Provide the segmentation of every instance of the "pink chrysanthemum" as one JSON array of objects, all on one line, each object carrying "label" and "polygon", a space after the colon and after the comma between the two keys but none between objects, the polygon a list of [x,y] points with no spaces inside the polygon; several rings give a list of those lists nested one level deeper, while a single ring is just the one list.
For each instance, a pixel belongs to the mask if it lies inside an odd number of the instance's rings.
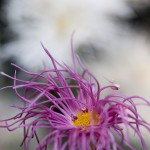
[{"label": "pink chrysanthemum", "polygon": [[[24,128],[24,138],[22,144],[25,150],[29,150],[29,145],[33,138],[37,140],[36,150],[45,150],[49,148],[49,146],[54,150],[111,150],[109,149],[118,150],[123,150],[123,144],[133,150],[137,149],[131,145],[129,132],[133,130],[139,139],[142,146],[143,150],[148,150],[141,131],[141,127],[144,127],[150,133],[150,126],[138,113],[136,108],[137,104],[133,103],[133,99],[141,99],[145,105],[150,105],[150,103],[144,99],[137,96],[127,97],[118,93],[112,93],[104,96],[103,91],[109,89],[114,90],[118,90],[118,86],[112,83],[109,85],[101,88],[98,82],[88,70],[81,63],[78,57],[75,57],[72,50],[73,68],[68,67],[66,64],[61,65],[53,58],[46,48],[43,47],[45,51],[48,55],[53,65],[53,68],[44,70],[37,74],[26,71],[15,64],[12,65],[20,69],[25,73],[31,76],[31,80],[27,81],[16,78],[16,74],[12,77],[2,72],[1,74],[13,79],[14,83],[13,86],[9,86],[5,88],[13,88],[18,96],[23,102],[23,106],[13,106],[21,111],[19,114],[9,119],[1,121],[5,123],[4,127],[11,131],[21,128]],[[37,132],[40,128],[47,131],[46,135],[42,138],[39,137]],[[80,74],[77,70],[77,61],[80,65]]]}]

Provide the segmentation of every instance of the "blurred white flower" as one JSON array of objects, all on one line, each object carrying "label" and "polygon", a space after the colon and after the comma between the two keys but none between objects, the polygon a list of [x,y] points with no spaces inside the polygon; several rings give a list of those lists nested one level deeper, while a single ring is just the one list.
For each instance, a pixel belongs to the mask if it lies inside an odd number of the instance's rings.
[{"label": "blurred white flower", "polygon": [[74,41],[75,49],[83,44],[91,43],[98,46],[105,47],[109,45],[109,49],[117,48],[115,46],[117,39],[121,37],[119,34],[123,34],[122,29],[118,24],[117,26],[113,20],[112,22],[111,16],[115,15],[120,16],[126,16],[132,12],[126,4],[124,0],[85,0],[79,1],[81,0],[54,0],[56,1],[50,0],[10,0],[7,6],[6,10],[7,14],[7,18],[9,22],[10,28],[18,35],[17,39],[12,42],[8,44],[4,47],[4,56],[7,57],[14,56],[19,62],[23,66],[32,70],[35,69],[39,69],[41,66],[41,60],[48,61],[48,57],[44,54],[40,44],[40,40],[47,47],[57,60],[67,62],[65,63],[70,64],[70,59],[68,54],[68,50],[70,47],[70,40],[72,32],[76,30]]},{"label": "blurred white flower", "polygon": [[[150,72],[149,65],[150,67],[149,50],[149,43],[143,34],[134,32],[132,29],[115,22],[113,16],[127,17],[133,13],[129,6],[127,4],[125,0],[81,0],[60,0],[21,0],[10,0],[6,9],[7,14],[6,15],[11,29],[19,36],[15,40],[9,43],[4,46],[3,56],[1,52],[1,56],[9,57],[14,56],[21,65],[31,70],[36,70],[42,67],[42,60],[49,65],[49,60],[43,51],[40,45],[40,40],[44,44],[58,61],[63,61],[69,65],[71,60],[68,54],[69,52],[71,35],[74,30],[76,31],[74,41],[75,50],[81,45],[92,44],[100,51],[103,50],[105,51],[100,58],[93,62],[89,60],[89,68],[98,78],[104,76],[110,79],[113,78],[122,86],[127,93],[137,94],[137,92],[144,97],[150,97],[149,91],[150,81]],[[93,55],[90,51],[88,54]],[[88,51],[88,47],[84,50]],[[130,86],[130,89],[125,88]],[[143,90],[140,90],[142,86]]]}]

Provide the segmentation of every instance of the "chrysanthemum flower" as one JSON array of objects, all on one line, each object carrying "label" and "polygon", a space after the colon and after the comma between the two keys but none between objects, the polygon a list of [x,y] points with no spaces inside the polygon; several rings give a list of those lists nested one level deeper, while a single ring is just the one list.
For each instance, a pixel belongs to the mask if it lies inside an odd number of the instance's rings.
[{"label": "chrysanthemum flower", "polygon": [[[1,74],[13,79],[14,83],[13,86],[9,86],[5,88],[13,88],[18,96],[23,102],[23,106],[13,106],[21,111],[13,117],[2,121],[6,125],[0,126],[12,131],[23,127],[24,135],[22,143],[25,150],[28,150],[31,142],[34,137],[37,141],[36,150],[45,150],[49,148],[49,146],[54,150],[112,150],[110,149],[117,150],[118,149],[123,150],[123,144],[133,150],[137,149],[130,143],[130,133],[131,129],[137,136],[142,146],[143,150],[148,150],[140,128],[143,127],[150,133],[150,124],[145,121],[138,113],[136,106],[142,103],[135,103],[133,100],[141,99],[145,105],[150,105],[148,101],[143,98],[136,96],[128,97],[118,93],[112,93],[106,95],[102,93],[108,89],[114,90],[118,90],[119,86],[110,82],[108,86],[102,87],[100,85],[93,75],[81,64],[79,57],[75,56],[72,51],[73,69],[65,64],[58,63],[51,55],[46,48],[43,47],[50,59],[54,67],[50,69],[45,69],[39,73],[32,73],[25,70],[14,64],[11,64],[31,76],[31,80],[27,81],[17,78],[16,74],[12,77],[2,72]],[[48,132],[41,138],[38,134],[39,128]],[[77,70],[77,62],[80,67]]]}]

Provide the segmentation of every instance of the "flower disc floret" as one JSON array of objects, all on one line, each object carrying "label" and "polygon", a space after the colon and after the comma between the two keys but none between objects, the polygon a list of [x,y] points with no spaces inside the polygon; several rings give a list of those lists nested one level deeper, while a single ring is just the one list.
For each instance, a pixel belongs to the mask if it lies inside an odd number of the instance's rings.
[{"label": "flower disc floret", "polygon": [[76,117],[73,121],[73,124],[78,127],[85,128],[86,128],[90,125],[95,125],[99,123],[99,118],[98,120],[99,115],[94,111],[93,110],[91,111],[81,111],[76,113]]}]

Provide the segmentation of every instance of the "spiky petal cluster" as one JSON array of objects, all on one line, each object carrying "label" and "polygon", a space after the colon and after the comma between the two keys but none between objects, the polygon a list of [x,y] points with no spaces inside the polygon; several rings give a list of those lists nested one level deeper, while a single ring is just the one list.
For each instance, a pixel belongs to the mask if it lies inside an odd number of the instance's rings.
[{"label": "spiky petal cluster", "polygon": [[[99,83],[87,69],[83,67],[78,57],[75,57],[72,51],[73,67],[72,69],[65,64],[61,65],[53,58],[46,48],[43,47],[45,51],[48,55],[54,67],[50,69],[45,69],[39,73],[32,73],[25,70],[14,64],[13,65],[32,77],[30,81],[23,80],[16,78],[16,74],[12,77],[4,73],[0,73],[14,80],[13,86],[7,86],[14,89],[17,95],[23,102],[23,106],[13,106],[21,111],[19,114],[9,119],[1,121],[5,123],[4,127],[11,131],[21,128],[24,128],[24,136],[22,144],[24,146],[24,150],[28,150],[31,142],[34,137],[37,141],[36,150],[45,150],[50,148],[54,150],[108,150],[113,149],[124,150],[123,145],[125,145],[131,149],[135,149],[131,144],[129,130],[133,130],[138,137],[144,150],[148,150],[141,131],[141,127],[143,127],[150,132],[150,125],[143,119],[139,115],[136,108],[137,104],[133,103],[133,99],[141,99],[145,105],[150,105],[149,102],[142,98],[137,96],[127,97],[117,93],[112,93],[104,96],[103,91],[109,89],[114,90],[118,90],[118,86],[112,83],[109,85],[104,87],[100,87]],[[45,130],[46,134],[41,138],[38,134],[39,129]],[[77,70],[77,61],[80,65],[80,74]]]}]

